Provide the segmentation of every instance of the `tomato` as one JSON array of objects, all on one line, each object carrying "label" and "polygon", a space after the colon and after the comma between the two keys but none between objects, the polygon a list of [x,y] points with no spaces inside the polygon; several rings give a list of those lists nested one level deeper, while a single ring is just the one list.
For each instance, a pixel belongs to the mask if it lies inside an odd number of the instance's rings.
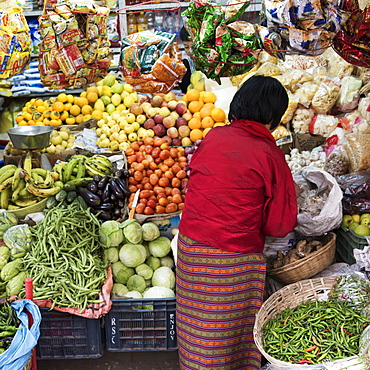
[{"label": "tomato", "polygon": [[140,171],[140,172],[144,170],[144,164],[140,163],[138,163],[133,166],[133,167],[135,170],[136,171]]},{"label": "tomato", "polygon": [[169,170],[169,167],[165,165],[163,163],[158,166],[159,168],[162,172],[167,172],[165,171]]},{"label": "tomato", "polygon": [[146,190],[153,190],[153,186],[148,182],[149,183],[145,183],[143,189]]},{"label": "tomato", "polygon": [[189,179],[187,178],[185,178],[181,180],[181,187],[182,189],[186,189],[188,186]]},{"label": "tomato", "polygon": [[135,150],[132,148],[129,148],[125,151],[125,155],[128,156],[126,157],[131,156],[135,154]]},{"label": "tomato", "polygon": [[139,171],[135,171],[134,175],[134,179],[137,181],[141,181],[143,178],[143,173]]},{"label": "tomato", "polygon": [[149,168],[150,162],[146,159],[144,159],[141,163],[144,167],[145,169]]},{"label": "tomato", "polygon": [[150,190],[142,190],[140,193],[139,197],[140,199],[145,198],[149,198],[152,194],[153,196],[154,192]]},{"label": "tomato", "polygon": [[176,212],[178,208],[177,205],[178,204],[173,203],[169,203],[166,207],[165,212],[167,213],[171,213]]},{"label": "tomato", "polygon": [[184,203],[180,203],[179,205],[178,203],[178,210],[183,210],[184,208]]},{"label": "tomato", "polygon": [[144,170],[142,172],[143,177],[146,177],[147,176],[147,172],[148,171]]},{"label": "tomato", "polygon": [[139,146],[137,142],[133,142],[135,143],[132,143],[130,147],[135,151],[139,151]]},{"label": "tomato", "polygon": [[137,185],[138,183],[139,182],[135,180],[133,176],[132,178],[131,175],[128,180],[129,185]]},{"label": "tomato", "polygon": [[148,207],[145,207],[144,212],[145,215],[153,215],[154,213],[154,209],[150,207],[146,206]]},{"label": "tomato", "polygon": [[157,196],[158,202],[161,198],[165,198],[168,196],[164,193],[161,193],[157,194]]},{"label": "tomato", "polygon": [[145,184],[149,183],[149,178],[150,177],[146,176],[142,178],[144,179],[141,180],[141,184],[145,185]]},{"label": "tomato", "polygon": [[157,162],[156,164],[153,160],[151,163],[150,161],[149,167],[150,169],[154,171],[154,170],[158,168]]},{"label": "tomato", "polygon": [[172,187],[176,187],[176,188],[180,187],[181,183],[181,180],[177,178],[173,178],[171,182]]},{"label": "tomato", "polygon": [[174,174],[170,171],[169,170],[165,172],[164,176],[168,178],[170,180],[172,180],[174,178]]},{"label": "tomato", "polygon": [[143,198],[139,200],[139,203],[145,204],[146,205],[148,201],[148,199],[144,198]]},{"label": "tomato", "polygon": [[148,198],[146,199],[151,200],[155,200],[153,201],[157,202],[157,196],[154,194],[152,195]]},{"label": "tomato", "polygon": [[154,193],[158,195],[158,194],[163,193],[165,192],[164,188],[159,186],[155,186],[153,190],[154,190]]},{"label": "tomato", "polygon": [[174,164],[175,163],[173,158],[170,157],[166,159],[162,162],[169,167],[172,167]]},{"label": "tomato", "polygon": [[163,161],[168,158],[170,157],[170,153],[169,150],[162,150],[159,156],[159,158]]},{"label": "tomato", "polygon": [[172,202],[178,204],[182,203],[183,201],[183,200],[180,194],[175,194],[174,196],[173,194]]},{"label": "tomato", "polygon": [[128,156],[127,159],[128,164],[132,164],[132,163],[137,161],[137,155],[133,154],[135,155]]},{"label": "tomato", "polygon": [[136,186],[138,190],[142,190],[143,188],[143,184],[139,183],[141,184],[137,184]]},{"label": "tomato", "polygon": [[169,185],[169,179],[166,177],[162,177],[164,178],[160,178],[158,182],[158,185],[162,187],[165,187]]},{"label": "tomato", "polygon": [[154,161],[153,157],[149,154],[148,153],[145,157],[145,158],[149,163]]},{"label": "tomato", "polygon": [[147,145],[153,145],[154,143],[154,138],[150,137],[146,137],[145,139],[144,137],[144,144]]},{"label": "tomato", "polygon": [[156,174],[159,179],[161,177],[163,173],[162,170],[158,169],[157,168],[154,172],[154,174]]},{"label": "tomato", "polygon": [[158,204],[165,207],[166,206],[169,204],[169,200],[168,202],[167,198],[163,197],[158,200]]},{"label": "tomato", "polygon": [[172,188],[170,187],[165,187],[165,193],[167,196],[171,195]]},{"label": "tomato", "polygon": [[147,154],[151,154],[152,150],[153,150],[153,146],[149,145],[146,145],[145,150],[145,151]]},{"label": "tomato", "polygon": [[187,174],[186,175],[186,171],[182,170],[180,171],[176,174],[176,176],[177,178],[182,179],[186,178]]},{"label": "tomato", "polygon": [[165,150],[169,148],[169,145],[165,142],[159,147],[163,150]]},{"label": "tomato", "polygon": [[154,173],[152,174],[151,174],[149,179],[150,183],[154,186],[157,185],[159,179],[157,175]]},{"label": "tomato", "polygon": [[171,170],[174,175],[177,175],[178,172],[182,170],[180,166],[178,164],[174,164],[171,169]]},{"label": "tomato", "polygon": [[146,174],[149,178],[150,176],[150,175],[154,173],[154,171],[149,169],[149,170],[146,171]]},{"label": "tomato", "polygon": [[137,159],[137,162],[141,163],[145,158],[144,154],[142,152],[138,152],[136,155]]},{"label": "tomato", "polygon": [[164,139],[163,139],[159,137],[155,137],[153,143],[153,144],[155,147],[159,147],[165,142]]},{"label": "tomato", "polygon": [[130,176],[134,176],[133,175],[135,171],[133,168],[130,168],[128,171]]},{"label": "tomato", "polygon": [[129,185],[128,189],[131,193],[135,193],[137,190],[137,186],[133,185]]},{"label": "tomato", "polygon": [[179,166],[183,169],[188,166],[187,162],[179,162]]},{"label": "tomato", "polygon": [[172,158],[176,158],[178,154],[178,149],[176,148],[170,148],[170,155]]},{"label": "tomato", "polygon": [[149,207],[153,209],[155,209],[156,205],[157,205],[156,202],[157,201],[152,200],[148,200],[147,205]]},{"label": "tomato", "polygon": [[179,162],[187,162],[187,158],[184,156],[180,157],[178,159]]},{"label": "tomato", "polygon": [[145,145],[141,145],[139,149],[140,152],[145,152]]},{"label": "tomato", "polygon": [[156,147],[154,147],[151,153],[151,154],[153,158],[158,158],[160,154],[161,151],[160,148]]},{"label": "tomato", "polygon": [[[130,196],[128,200],[129,202],[133,202],[135,194],[134,193],[133,191],[131,195],[130,193]],[[136,188],[135,192],[137,190]]]},{"label": "tomato", "polygon": [[170,195],[168,196],[167,197],[168,202],[169,200],[169,203],[172,203],[172,196]]},{"label": "tomato", "polygon": [[155,211],[155,213],[159,214],[164,213],[165,213],[165,209],[166,211],[165,207],[158,205],[157,204]]},{"label": "tomato", "polygon": [[141,140],[137,141],[137,143],[139,146],[139,147],[143,145],[145,143]]},{"label": "tomato", "polygon": [[173,188],[171,191],[171,195],[173,196],[177,194],[178,195],[182,194],[181,193],[180,189],[178,188]]},{"label": "tomato", "polygon": [[139,214],[143,214],[144,212],[144,210],[146,206],[145,204],[139,203],[136,208],[135,212]]},{"label": "tomato", "polygon": [[155,158],[154,161],[156,164],[160,164],[162,161],[162,159],[158,157],[159,158]]}]

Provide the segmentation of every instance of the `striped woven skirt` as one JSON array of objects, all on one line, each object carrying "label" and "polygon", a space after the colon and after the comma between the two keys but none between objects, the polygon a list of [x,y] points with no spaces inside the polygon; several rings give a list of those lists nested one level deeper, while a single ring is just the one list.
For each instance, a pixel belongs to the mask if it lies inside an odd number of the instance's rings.
[{"label": "striped woven skirt", "polygon": [[180,234],[178,244],[176,294],[177,308],[176,314],[180,369],[185,370],[200,370],[209,369],[216,370],[261,369],[261,355],[254,342],[253,335],[253,328],[256,314],[263,302],[266,265],[262,254],[247,254],[225,251],[202,244]]}]

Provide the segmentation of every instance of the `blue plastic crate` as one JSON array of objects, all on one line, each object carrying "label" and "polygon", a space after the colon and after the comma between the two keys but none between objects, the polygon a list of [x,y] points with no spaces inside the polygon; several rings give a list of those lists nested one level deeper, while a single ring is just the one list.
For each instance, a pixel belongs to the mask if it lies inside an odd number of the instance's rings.
[{"label": "blue plastic crate", "polygon": [[[112,299],[113,304],[111,309],[105,318],[106,350],[114,352],[137,351],[169,351],[177,349],[176,326],[175,314],[176,314],[176,298],[164,298],[162,299]],[[142,309],[149,306],[151,309]]]},{"label": "blue plastic crate", "polygon": [[42,319],[40,327],[40,335],[36,349],[37,359],[41,360],[46,359],[92,359],[102,357],[104,352],[103,349],[101,323],[101,319],[89,319],[67,313],[46,309],[41,309]]}]

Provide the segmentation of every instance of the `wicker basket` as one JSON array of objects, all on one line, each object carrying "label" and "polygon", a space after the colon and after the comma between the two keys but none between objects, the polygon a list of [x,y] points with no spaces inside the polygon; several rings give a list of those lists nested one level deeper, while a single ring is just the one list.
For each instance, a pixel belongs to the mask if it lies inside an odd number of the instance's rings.
[{"label": "wicker basket", "polygon": [[[264,351],[263,344],[263,332],[262,330],[264,323],[284,310],[288,308],[293,308],[308,300],[316,300],[321,298],[331,289],[335,282],[335,277],[326,277],[324,278],[320,278],[305,280],[286,286],[271,295],[264,303],[256,316],[254,328],[254,340],[259,350],[266,359],[268,361],[273,365],[279,368],[285,369],[286,368],[306,368],[304,365],[297,365],[274,359]],[[349,359],[356,358],[355,356],[340,360],[335,361],[336,364],[341,362],[346,363]],[[307,368],[319,368],[317,365],[307,365]]]},{"label": "wicker basket", "polygon": [[45,209],[47,200],[49,198],[44,198],[44,199],[33,205],[26,207],[14,210],[9,211],[19,219],[22,219],[27,215],[32,213],[41,212]]},{"label": "wicker basket", "polygon": [[267,270],[267,275],[278,282],[285,284],[289,284],[297,282],[301,280],[308,279],[312,277],[331,265],[335,258],[336,246],[336,234],[331,232],[323,237],[322,241],[325,245],[317,251],[310,254],[306,257],[284,266],[274,269]]}]

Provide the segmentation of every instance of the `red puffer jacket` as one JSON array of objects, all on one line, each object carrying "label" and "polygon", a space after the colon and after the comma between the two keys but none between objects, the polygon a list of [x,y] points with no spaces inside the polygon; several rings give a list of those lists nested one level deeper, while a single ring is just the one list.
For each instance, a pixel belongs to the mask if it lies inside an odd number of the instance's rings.
[{"label": "red puffer jacket", "polygon": [[266,132],[254,134],[243,129],[244,121],[234,121],[228,126],[218,127],[211,130],[193,156],[191,162],[191,174],[185,204],[179,229],[181,233],[201,243],[225,250],[247,253],[259,253],[263,251],[265,235],[276,237],[283,237],[293,230],[297,223],[297,213],[298,209],[294,184],[290,170],[286,163],[283,151],[277,147],[271,135],[265,126],[261,125]]}]

